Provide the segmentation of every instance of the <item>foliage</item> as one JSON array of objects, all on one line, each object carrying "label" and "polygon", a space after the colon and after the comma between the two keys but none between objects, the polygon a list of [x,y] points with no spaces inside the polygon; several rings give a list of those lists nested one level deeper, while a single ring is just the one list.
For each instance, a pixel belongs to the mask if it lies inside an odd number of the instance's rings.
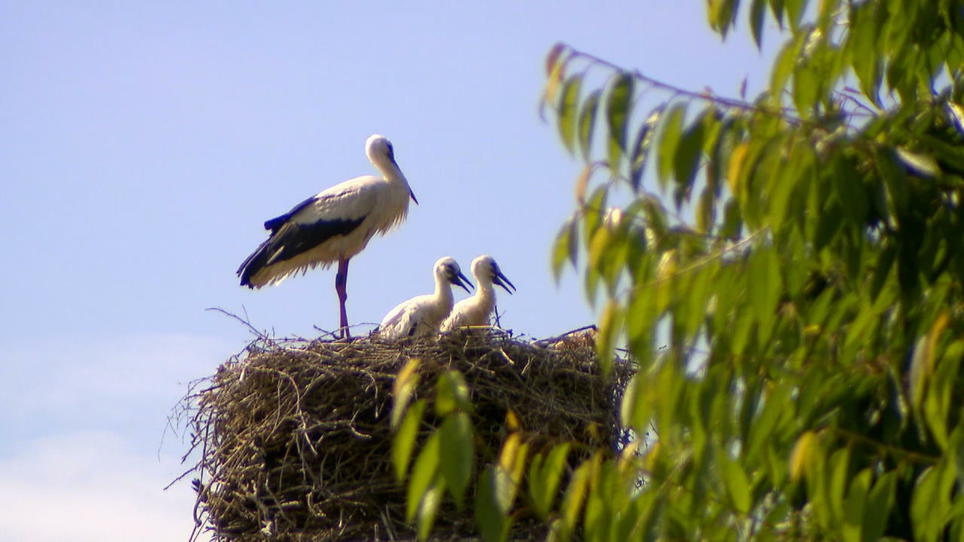
[{"label": "foliage", "polygon": [[[524,472],[515,462],[529,461],[527,506],[551,523],[553,536],[591,540],[876,540],[883,536],[913,540],[964,539],[964,371],[964,253],[964,5],[958,0],[824,0],[813,6],[805,0],[754,0],[741,11],[736,0],[707,0],[708,24],[725,38],[742,13],[758,46],[768,19],[776,22],[785,41],[773,65],[768,88],[752,101],[683,90],[560,44],[549,53],[544,103],[554,117],[564,146],[586,163],[575,184],[577,210],[561,229],[551,256],[556,277],[570,263],[583,272],[590,302],[603,304],[596,348],[605,361],[617,346],[627,347],[639,366],[621,404],[622,422],[639,434],[655,428],[658,443],[638,453],[633,445],[614,458],[604,449],[561,477],[552,454],[511,460],[507,473]],[[485,523],[507,517],[507,505],[479,512]],[[481,531],[487,540],[498,540],[500,531]]]}]

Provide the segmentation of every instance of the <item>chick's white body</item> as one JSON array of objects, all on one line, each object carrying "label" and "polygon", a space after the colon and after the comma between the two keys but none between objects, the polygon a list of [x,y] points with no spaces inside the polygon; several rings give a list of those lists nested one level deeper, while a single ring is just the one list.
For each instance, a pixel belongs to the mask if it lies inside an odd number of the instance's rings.
[{"label": "chick's white body", "polygon": [[511,294],[510,286],[514,287],[510,281],[505,277],[492,257],[487,255],[482,255],[473,260],[471,269],[478,285],[474,295],[457,303],[449,315],[440,326],[440,331],[447,332],[464,326],[482,326],[489,325],[491,317],[495,309],[496,297],[493,283],[497,284]]},{"label": "chick's white body", "polygon": [[456,284],[469,291],[462,281],[468,282],[453,258],[447,257],[438,260],[433,267],[435,282],[435,289],[433,293],[414,297],[399,304],[386,315],[380,324],[378,333],[380,337],[391,340],[409,337],[417,337],[437,333],[442,322],[451,312],[454,302],[451,285]]}]

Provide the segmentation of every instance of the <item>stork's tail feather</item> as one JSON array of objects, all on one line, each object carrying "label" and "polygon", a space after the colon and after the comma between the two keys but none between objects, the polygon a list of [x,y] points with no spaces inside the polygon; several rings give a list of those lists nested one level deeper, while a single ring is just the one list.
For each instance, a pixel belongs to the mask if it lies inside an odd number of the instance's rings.
[{"label": "stork's tail feather", "polygon": [[251,279],[267,265],[271,252],[271,238],[264,242],[250,255],[245,259],[236,272],[240,279],[240,285],[253,289],[259,288],[265,284],[253,283]]},{"label": "stork's tail feather", "polygon": [[[364,222],[365,215],[357,218],[347,219],[319,220],[313,223],[299,224],[288,221],[281,226],[266,240],[242,263],[237,272],[241,279],[241,285],[256,288],[277,283],[289,274],[319,265],[324,267],[344,256],[335,252],[323,257],[305,258],[306,254],[333,238],[350,234]],[[363,237],[362,249],[371,234]],[[273,226],[273,222],[279,219],[274,219],[268,223]]]}]

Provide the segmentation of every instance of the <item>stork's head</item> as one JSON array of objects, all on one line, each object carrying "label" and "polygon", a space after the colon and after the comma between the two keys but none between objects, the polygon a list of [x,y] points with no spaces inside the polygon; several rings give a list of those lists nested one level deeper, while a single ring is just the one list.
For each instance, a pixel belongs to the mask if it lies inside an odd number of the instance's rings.
[{"label": "stork's head", "polygon": [[[377,134],[373,134],[366,140],[366,154],[370,161],[382,172],[387,175],[386,169],[395,171],[401,177],[401,171],[395,159],[393,144],[384,136]],[[409,187],[409,194],[412,200],[418,205],[418,202],[413,192]]]},{"label": "stork's head", "polygon": [[472,265],[472,272],[480,284],[484,282],[499,285],[511,295],[516,288],[511,282],[501,271],[498,265],[492,257],[488,255],[481,255],[473,260]]},{"label": "stork's head", "polygon": [[395,163],[393,144],[384,136],[377,134],[373,134],[366,140],[366,153],[370,161],[376,164],[386,160]]},{"label": "stork's head", "polygon": [[474,286],[462,272],[457,262],[452,257],[443,257],[435,263],[434,271],[437,279],[462,287],[466,292],[470,292],[469,288]]}]

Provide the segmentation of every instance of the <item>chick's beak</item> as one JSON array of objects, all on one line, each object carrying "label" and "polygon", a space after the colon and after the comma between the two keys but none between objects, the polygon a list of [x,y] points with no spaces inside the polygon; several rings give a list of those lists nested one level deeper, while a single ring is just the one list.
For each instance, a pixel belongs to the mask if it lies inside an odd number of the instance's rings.
[{"label": "chick's beak", "polygon": [[516,288],[508,278],[500,271],[496,269],[494,278],[493,283],[501,287],[506,290],[509,294],[513,294]]},{"label": "chick's beak", "polygon": [[472,284],[463,273],[459,272],[457,276],[453,276],[450,280],[452,283],[463,288],[466,292],[471,293],[469,287],[475,288]]}]

